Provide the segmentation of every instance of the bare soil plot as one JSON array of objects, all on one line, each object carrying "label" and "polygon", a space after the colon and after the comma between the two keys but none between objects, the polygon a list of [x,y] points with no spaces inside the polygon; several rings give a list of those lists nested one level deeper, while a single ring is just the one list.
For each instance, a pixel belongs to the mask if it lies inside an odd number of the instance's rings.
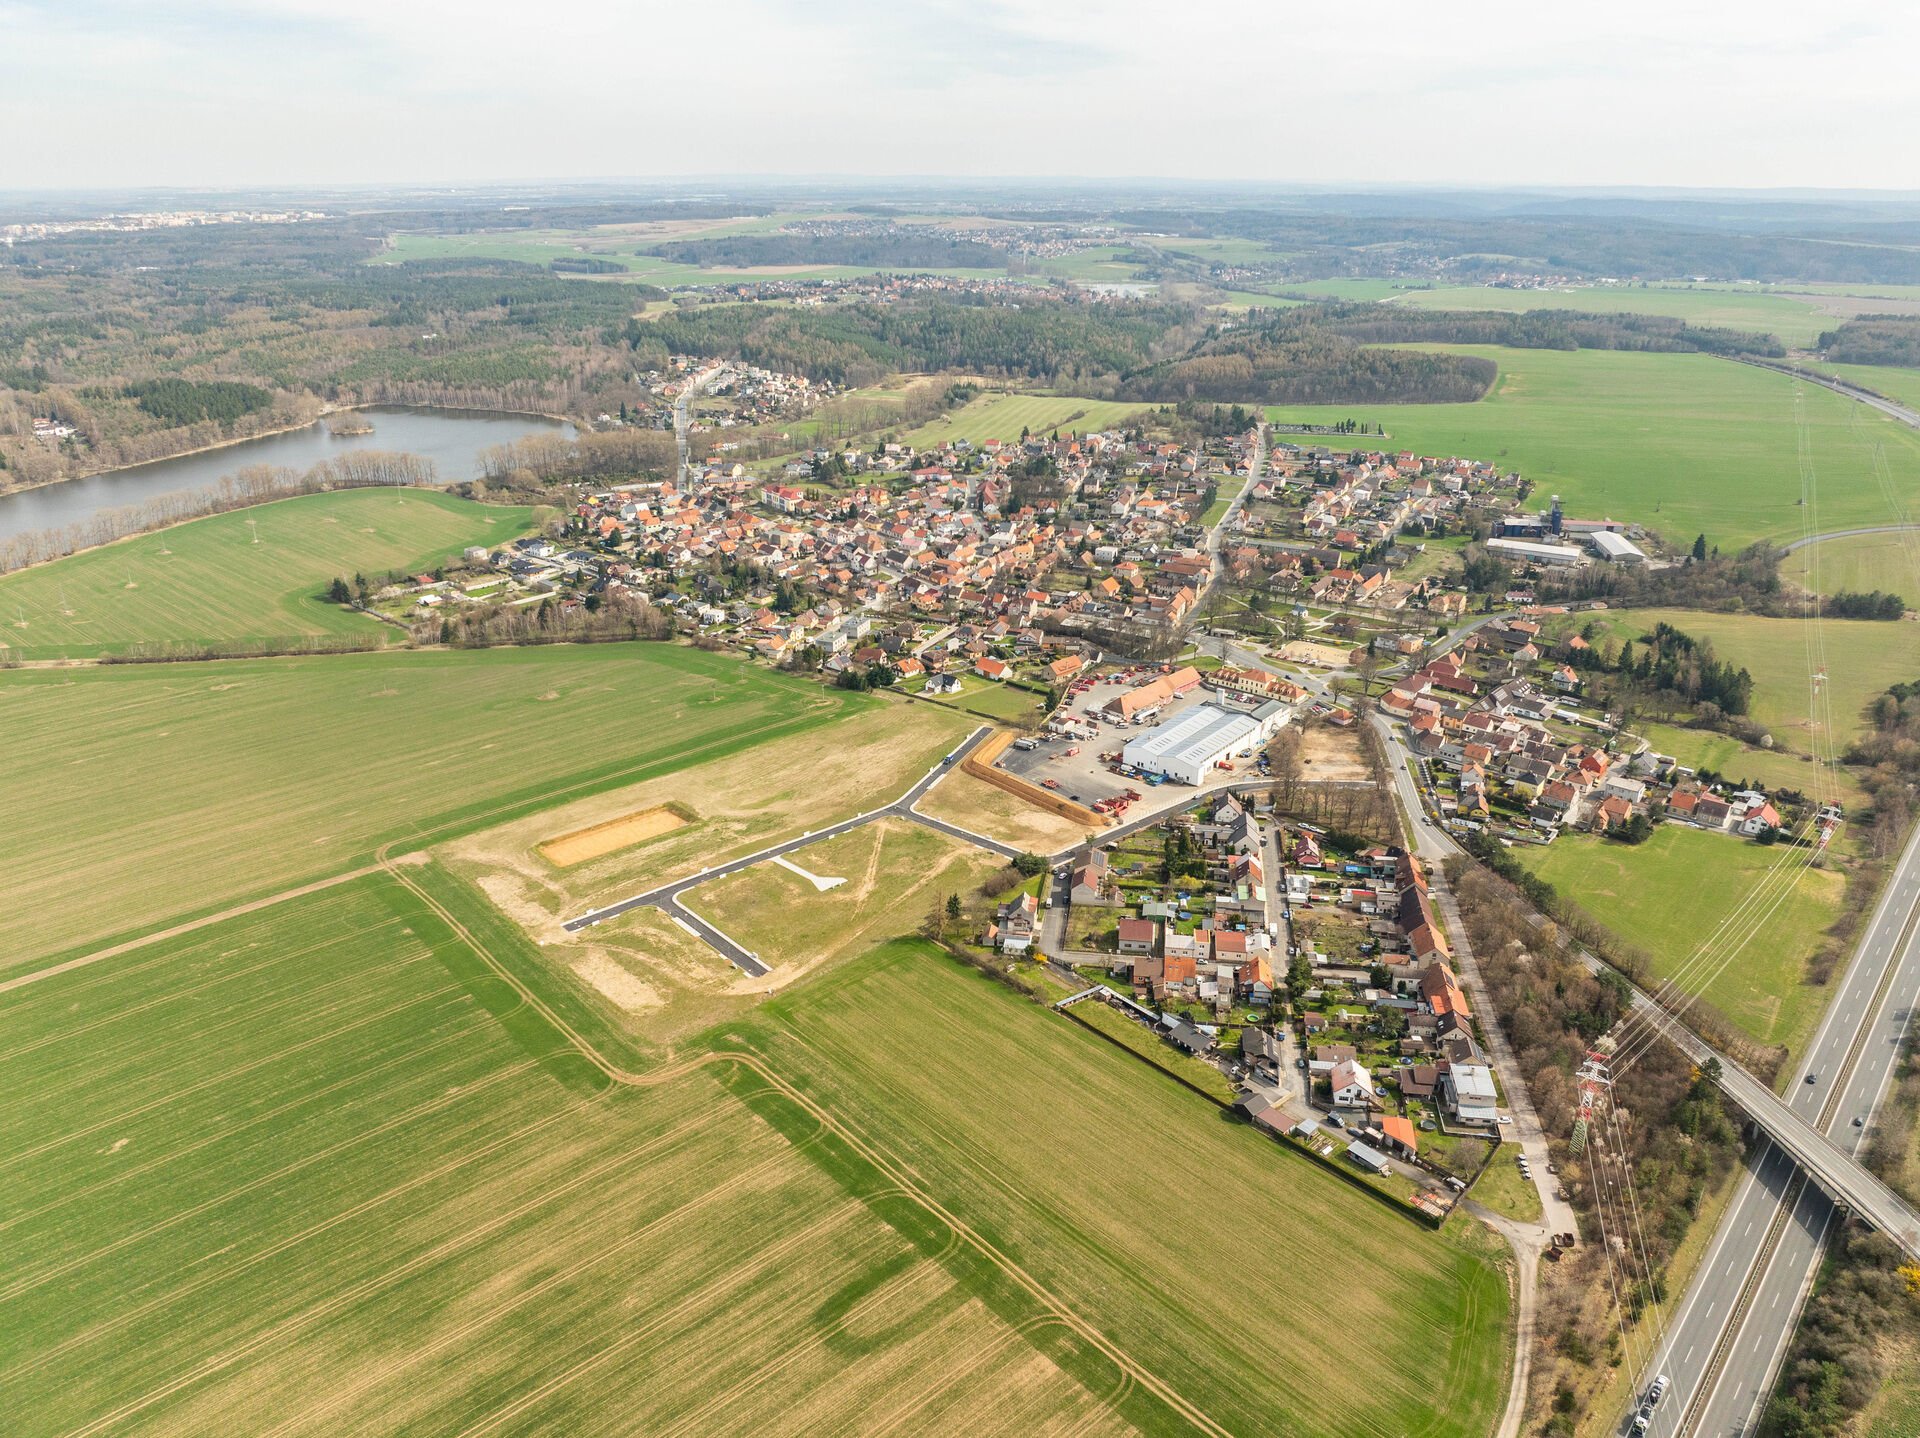
[{"label": "bare soil plot", "polygon": [[1302,729],[1302,778],[1311,781],[1361,781],[1372,777],[1360,749],[1357,730],[1322,724]]},{"label": "bare soil plot", "polygon": [[1324,668],[1345,668],[1349,666],[1351,650],[1336,646],[1319,644],[1308,641],[1290,641],[1280,650],[1279,657],[1284,662]]},{"label": "bare soil plot", "polygon": [[558,867],[565,868],[624,849],[685,826],[690,818],[671,805],[660,805],[638,811],[545,841],[537,847],[544,858]]},{"label": "bare soil plot", "polygon": [[1051,853],[1085,840],[1087,828],[1069,819],[1034,806],[1017,795],[998,788],[964,772],[955,771],[943,778],[918,804],[919,811],[1008,844],[1039,853]]}]

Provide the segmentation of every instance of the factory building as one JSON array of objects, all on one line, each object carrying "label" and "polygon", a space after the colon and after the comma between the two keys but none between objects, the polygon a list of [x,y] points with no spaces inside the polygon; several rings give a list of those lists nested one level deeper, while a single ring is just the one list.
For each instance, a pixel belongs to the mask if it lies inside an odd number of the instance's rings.
[{"label": "factory building", "polygon": [[1647,555],[1634,543],[1618,533],[1606,531],[1594,531],[1587,536],[1589,543],[1600,559],[1608,562],[1632,565],[1647,563]]},{"label": "factory building", "polygon": [[1286,706],[1271,701],[1251,711],[1234,710],[1210,703],[1197,704],[1126,744],[1121,754],[1124,764],[1189,785],[1200,785],[1222,760],[1254,752],[1291,717]]},{"label": "factory building", "polygon": [[1586,557],[1580,549],[1568,545],[1503,538],[1487,540],[1486,549],[1495,555],[1517,561],[1547,565],[1570,565],[1582,563]]}]

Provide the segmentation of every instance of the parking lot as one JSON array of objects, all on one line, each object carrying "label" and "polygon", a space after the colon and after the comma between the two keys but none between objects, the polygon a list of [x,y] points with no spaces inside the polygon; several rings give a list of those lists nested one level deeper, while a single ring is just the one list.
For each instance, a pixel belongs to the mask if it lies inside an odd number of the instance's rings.
[{"label": "parking lot", "polygon": [[[1044,738],[1031,750],[1009,748],[997,762],[1007,772],[1057,791],[1063,796],[1089,805],[1135,789],[1143,796],[1139,803],[1149,808],[1160,808],[1179,794],[1201,792],[1170,781],[1156,787],[1142,780],[1123,778],[1108,767],[1100,754],[1118,752],[1128,740],[1196,705],[1208,702],[1223,703],[1222,697],[1200,687],[1174,700],[1149,721],[1133,724],[1119,723],[1100,712],[1112,698],[1136,686],[1132,682],[1098,682],[1072,693],[1059,713],[1072,716],[1080,725],[1096,726],[1090,738]],[[1249,764],[1236,773],[1219,772],[1218,783],[1251,776],[1257,771]],[[1077,748],[1079,752],[1070,756],[1066,751]]]}]

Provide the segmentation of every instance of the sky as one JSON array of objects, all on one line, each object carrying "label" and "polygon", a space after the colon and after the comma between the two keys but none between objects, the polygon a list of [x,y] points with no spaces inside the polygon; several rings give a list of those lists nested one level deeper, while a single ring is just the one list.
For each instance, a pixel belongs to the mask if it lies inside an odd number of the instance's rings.
[{"label": "sky", "polygon": [[1616,1],[1600,7],[1497,0],[1337,5],[1252,0],[588,0],[541,7],[526,0],[0,0],[0,130],[10,138],[0,189],[418,183],[732,175],[1155,177],[1347,184],[1920,188],[1919,6],[1875,0]]}]

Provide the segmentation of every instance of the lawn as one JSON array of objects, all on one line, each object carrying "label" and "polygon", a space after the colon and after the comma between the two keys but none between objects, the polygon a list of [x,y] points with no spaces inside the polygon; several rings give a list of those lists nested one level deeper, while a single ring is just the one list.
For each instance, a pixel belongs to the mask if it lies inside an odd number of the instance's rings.
[{"label": "lawn", "polygon": [[1519,1222],[1536,1223],[1543,1217],[1543,1207],[1539,1191],[1533,1180],[1521,1176],[1515,1157],[1519,1153],[1518,1145],[1508,1145],[1496,1150],[1492,1160],[1471,1187],[1470,1196],[1488,1208]]},{"label": "lawn", "polygon": [[984,395],[904,436],[904,441],[921,449],[963,438],[976,445],[992,438],[1007,442],[1019,440],[1024,431],[1041,438],[1056,432],[1086,433],[1109,428],[1150,409],[1148,405],[1049,395],[995,393]]},{"label": "lawn", "polygon": [[1863,593],[1877,590],[1898,595],[1912,608],[1920,608],[1920,529],[1838,537],[1792,551],[1781,563],[1781,576],[1807,589],[1830,595],[1845,591]]},{"label": "lawn", "polygon": [[[1692,967],[1682,984],[1763,1045],[1784,1045],[1797,1052],[1824,1006],[1829,990],[1806,982],[1806,964],[1839,911],[1845,881],[1836,871],[1802,869],[1803,853],[1784,846],[1763,847],[1729,834],[1704,832],[1669,823],[1638,847],[1583,835],[1564,835],[1549,847],[1519,846],[1513,851],[1533,871],[1649,957],[1657,980],[1672,976],[1704,949],[1707,957]],[[1743,916],[1723,932],[1720,925],[1751,901]],[[1777,880],[1763,892],[1758,888],[1781,864]]]},{"label": "lawn", "polygon": [[1224,1104],[1233,1104],[1236,1094],[1234,1086],[1221,1070],[1177,1048],[1136,1020],[1097,1000],[1085,1000],[1071,1007],[1074,1018],[1155,1066],[1183,1079]]},{"label": "lawn", "polygon": [[[1296,1435],[1418,1432],[1432,1438],[1490,1432],[1504,1401],[1511,1342],[1502,1250],[1481,1227],[1457,1220],[1439,1235],[1393,1215],[1330,1174],[1058,1017],[915,942],[894,944],[775,998],[718,1039],[757,1051],[830,1111],[856,1115],[866,1141],[893,1157],[956,1216],[1187,1405],[1227,1431]],[[1228,1270],[1196,1272],[1189,1225],[1195,1201],[1256,1238],[1236,1246]],[[1392,1333],[1393,1363],[1352,1365],[1351,1333]],[[1338,1285],[1341,1324],[1326,1324],[1302,1256],[1315,1274]],[[1144,1398],[1133,1419],[1152,1430],[1177,1426]]]},{"label": "lawn", "polygon": [[1025,688],[968,674],[962,681],[963,688],[956,694],[945,696],[945,702],[987,719],[1027,728],[1037,728],[1046,716],[1046,695]]},{"label": "lawn", "polygon": [[[1697,638],[1711,641],[1719,658],[1749,670],[1755,682],[1752,718],[1770,728],[1776,743],[1803,752],[1815,752],[1821,738],[1811,718],[1814,691],[1810,682],[1809,629],[1804,619],[1712,614],[1696,610],[1622,610],[1598,617],[1602,630],[1618,638],[1647,633],[1662,620]],[[1898,622],[1823,620],[1817,628],[1825,664],[1814,662],[1812,668],[1824,667],[1824,706],[1831,709],[1834,747],[1841,749],[1867,730],[1866,707],[1892,683],[1920,678],[1920,625]]]},{"label": "lawn", "polygon": [[[1120,1373],[1047,1316],[1051,1310],[901,1186],[871,1182],[872,1165],[780,1082],[724,1054],[640,1083],[615,1083],[584,1060],[411,890],[381,875],[14,991],[0,1013],[0,1071],[9,1099],[0,1121],[0,1371],[16,1436],[136,1429],[144,1433],[568,1432],[1094,1431],[1173,1426],[1151,1397],[1118,1398]],[[1496,1292],[1485,1306],[1489,1325],[1505,1316]],[[1473,1337],[1498,1353],[1498,1326]]]},{"label": "lawn", "polygon": [[0,969],[366,864],[383,844],[401,853],[571,800],[728,755],[888,703],[772,674],[728,657],[670,645],[602,645],[453,652],[391,652],[327,657],[0,673],[0,792],[8,796],[0,852],[9,879],[9,902],[0,913]]},{"label": "lawn", "polygon": [[213,646],[262,641],[292,643],[309,636],[354,635],[379,639],[397,630],[323,600],[322,591],[333,578],[430,569],[472,544],[492,548],[530,529],[533,512],[528,508],[481,505],[432,490],[378,488],[304,496],[217,515],[84,552],[0,579],[0,650],[22,658],[77,657],[119,652],[142,642]]},{"label": "lawn", "polygon": [[1638,520],[1683,545],[1700,533],[1725,550],[1762,538],[1796,538],[1808,518],[1822,530],[1887,522],[1896,512],[1875,483],[1862,482],[1881,442],[1897,505],[1908,506],[1920,487],[1920,434],[1819,386],[1801,384],[1811,458],[1821,479],[1813,516],[1803,510],[1793,378],[1703,355],[1458,347],[1497,361],[1502,372],[1488,398],[1472,404],[1353,407],[1272,406],[1269,417],[1290,422],[1354,419],[1386,425],[1390,447],[1477,458],[1518,470],[1534,483],[1538,504],[1557,492],[1573,516]]},{"label": "lawn", "polygon": [[1472,286],[1404,291],[1388,298],[1396,305],[1425,309],[1512,312],[1568,310],[1601,315],[1638,314],[1678,319],[1690,324],[1772,334],[1789,347],[1812,346],[1821,332],[1839,323],[1808,300],[1774,293],[1679,286],[1588,286],[1550,290],[1522,290]]}]

